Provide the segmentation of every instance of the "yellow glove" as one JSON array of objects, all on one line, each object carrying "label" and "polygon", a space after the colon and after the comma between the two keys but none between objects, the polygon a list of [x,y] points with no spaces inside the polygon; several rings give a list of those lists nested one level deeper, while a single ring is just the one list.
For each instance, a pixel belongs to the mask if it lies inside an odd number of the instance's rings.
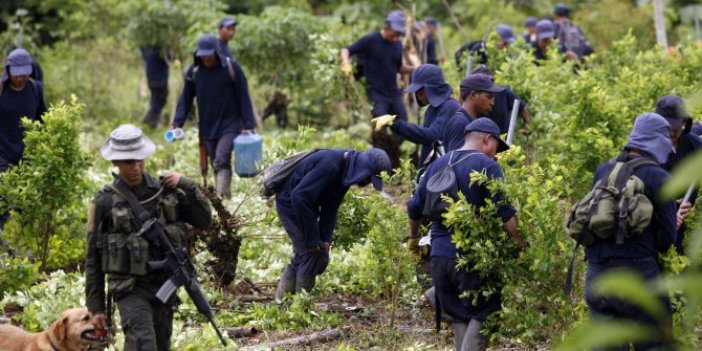
[{"label": "yellow glove", "polygon": [[420,242],[421,237],[417,236],[419,237],[409,237],[407,240],[407,248],[410,255],[412,257],[418,261],[421,257],[421,249],[419,245],[419,240]]},{"label": "yellow glove", "polygon": [[390,115],[386,114],[372,119],[371,121],[372,127],[373,125],[376,132],[381,130],[385,127],[388,126],[392,126],[396,117],[396,115]]},{"label": "yellow glove", "polygon": [[346,61],[348,62],[343,62],[341,65],[341,72],[344,77],[348,79],[350,79],[353,75],[353,70],[350,62]]}]

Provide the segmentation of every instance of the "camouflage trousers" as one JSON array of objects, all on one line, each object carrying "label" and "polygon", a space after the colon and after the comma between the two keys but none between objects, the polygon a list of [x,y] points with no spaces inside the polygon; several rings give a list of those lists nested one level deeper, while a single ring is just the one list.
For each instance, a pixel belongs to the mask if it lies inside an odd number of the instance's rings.
[{"label": "camouflage trousers", "polygon": [[146,297],[141,294],[130,293],[121,296],[117,302],[121,320],[121,325],[125,335],[124,351],[169,351],[173,325],[174,307],[165,305],[156,299],[155,297],[151,298]]}]

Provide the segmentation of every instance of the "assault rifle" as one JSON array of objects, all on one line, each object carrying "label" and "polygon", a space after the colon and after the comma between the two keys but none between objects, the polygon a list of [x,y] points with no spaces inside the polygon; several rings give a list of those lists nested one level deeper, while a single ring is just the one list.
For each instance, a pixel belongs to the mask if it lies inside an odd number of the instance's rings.
[{"label": "assault rifle", "polygon": [[144,235],[149,242],[155,244],[162,249],[166,255],[165,259],[158,261],[150,261],[148,264],[150,270],[165,270],[172,273],[170,278],[157,291],[156,296],[162,303],[166,304],[176,292],[179,287],[184,286],[186,291],[200,313],[203,314],[214,329],[223,345],[227,346],[226,342],[215,322],[211,308],[197,280],[196,272],[184,248],[175,249],[166,235],[161,225],[156,218],[151,218],[145,222],[137,236]]}]

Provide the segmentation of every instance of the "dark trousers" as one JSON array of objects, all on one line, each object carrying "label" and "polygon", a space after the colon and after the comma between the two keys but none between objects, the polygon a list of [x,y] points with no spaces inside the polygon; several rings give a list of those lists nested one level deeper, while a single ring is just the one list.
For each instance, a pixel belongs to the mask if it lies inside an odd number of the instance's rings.
[{"label": "dark trousers", "polygon": [[204,141],[212,165],[216,172],[222,170],[227,170],[231,171],[232,168],[231,163],[233,147],[233,140],[240,134],[235,132],[232,132],[224,134],[217,139],[209,140]]},{"label": "dark trousers", "polygon": [[156,128],[161,120],[161,113],[166,104],[168,95],[168,81],[155,81],[149,80],[148,85],[151,92],[151,96],[148,110],[142,122],[153,128]]},{"label": "dark trousers", "polygon": [[488,300],[481,295],[478,299],[475,305],[469,300],[458,297],[467,290],[480,291],[483,281],[476,272],[456,268],[456,260],[445,257],[435,256],[431,258],[430,269],[433,282],[435,287],[436,297],[444,311],[450,315],[456,323],[468,323],[473,319],[484,322],[489,314],[500,309],[500,296],[494,293]]},{"label": "dark trousers", "polygon": [[174,312],[173,308],[163,304],[154,298],[149,299],[140,294],[132,293],[123,296],[116,302],[119,309],[122,328],[125,334],[125,341],[123,350],[128,351],[169,351],[172,332],[173,316]]},{"label": "dark trousers", "polygon": [[[657,320],[638,307],[619,299],[599,296],[595,294],[592,283],[597,277],[609,271],[617,269],[628,269],[635,272],[647,281],[657,278],[660,274],[660,268],[655,257],[635,259],[612,259],[601,262],[589,261],[586,277],[585,298],[590,309],[592,320],[627,320],[655,328],[660,333],[654,341],[634,344],[634,349],[638,351],[645,350],[668,350],[664,335],[672,330],[671,305],[668,296],[661,297],[660,302],[666,309],[667,313],[663,320]],[[626,351],[630,349],[628,344],[600,350],[619,351]]]},{"label": "dark trousers", "polygon": [[293,246],[294,255],[289,264],[288,268],[296,270],[297,281],[312,279],[318,275],[322,274],[326,269],[329,263],[329,250],[323,248],[317,252],[309,252],[305,241],[304,234],[297,224],[295,218],[290,217],[279,211],[279,217],[288,235],[292,242]]}]

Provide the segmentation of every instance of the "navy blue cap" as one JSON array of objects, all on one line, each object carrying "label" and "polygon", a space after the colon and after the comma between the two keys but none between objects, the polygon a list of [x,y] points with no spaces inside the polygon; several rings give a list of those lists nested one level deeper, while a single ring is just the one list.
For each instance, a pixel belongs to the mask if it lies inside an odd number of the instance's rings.
[{"label": "navy blue cap", "polygon": [[543,19],[538,22],[536,26],[537,39],[541,40],[542,39],[551,39],[555,37],[555,28],[553,22],[547,19]]},{"label": "navy blue cap", "polygon": [[484,91],[494,93],[498,93],[504,91],[504,87],[494,85],[493,81],[491,76],[480,73],[475,74],[471,74],[462,80],[460,84],[460,92],[466,94],[475,91]]},{"label": "navy blue cap", "polygon": [[560,3],[555,6],[554,10],[554,14],[558,16],[569,17],[570,13],[570,8],[567,4]]},{"label": "navy blue cap", "polygon": [[235,17],[224,17],[219,23],[219,27],[221,28],[223,27],[236,26],[238,23]]},{"label": "navy blue cap", "polygon": [[439,85],[445,83],[443,73],[439,67],[435,65],[431,64],[423,64],[418,67],[412,74],[412,82],[405,90],[405,92],[410,93],[414,93],[421,89],[426,85]]},{"label": "navy blue cap", "polygon": [[218,44],[219,43],[218,38],[212,35],[204,35],[199,38],[198,43],[196,54],[198,57],[215,55]]},{"label": "navy blue cap", "polygon": [[529,27],[536,26],[538,20],[536,17],[530,16],[525,19],[524,24],[525,27]]},{"label": "navy blue cap", "polygon": [[683,127],[684,121],[690,117],[686,111],[684,100],[679,96],[670,94],[663,97],[657,101],[655,112],[665,118],[668,122],[673,130],[677,130]]},{"label": "navy blue cap", "polygon": [[424,20],[425,22],[434,26],[437,26],[439,22],[438,22],[437,18],[429,16],[426,16]]},{"label": "navy blue cap", "polygon": [[504,24],[499,24],[495,27],[500,37],[504,40],[510,44],[514,43],[515,39],[513,31],[511,27],[511,26]]},{"label": "navy blue cap", "polygon": [[389,158],[387,154],[383,149],[373,148],[362,153],[366,155],[368,164],[372,172],[371,177],[371,181],[375,189],[379,191],[383,189],[383,183],[380,177],[380,173],[384,171],[388,172],[392,171],[391,163]]},{"label": "navy blue cap", "polygon": [[472,132],[481,132],[486,133],[497,139],[498,144],[497,153],[502,152],[508,150],[509,146],[502,140],[500,134],[500,130],[496,123],[490,119],[486,117],[481,117],[474,120],[468,124],[464,130],[465,134]]},{"label": "navy blue cap", "polygon": [[401,34],[405,35],[405,18],[404,13],[400,10],[395,10],[390,12],[385,19],[385,22],[389,25],[390,29]]},{"label": "navy blue cap", "polygon": [[475,74],[483,74],[487,75],[491,77],[494,77],[494,73],[485,65],[484,64],[480,64],[476,66],[476,68],[470,73]]}]

